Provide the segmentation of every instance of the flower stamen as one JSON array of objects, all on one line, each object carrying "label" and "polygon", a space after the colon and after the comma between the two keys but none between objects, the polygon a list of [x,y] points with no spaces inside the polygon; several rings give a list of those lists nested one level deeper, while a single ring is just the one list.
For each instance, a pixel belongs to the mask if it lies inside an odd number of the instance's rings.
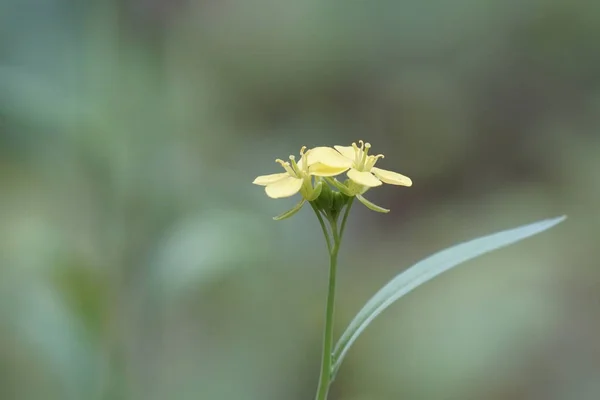
[{"label": "flower stamen", "polygon": [[296,177],[301,177],[302,172],[299,167],[297,163],[296,164],[295,156],[291,155],[290,154],[289,159],[291,162],[291,166],[294,172]]},{"label": "flower stamen", "polygon": [[286,171],[289,174],[294,177],[297,177],[297,175],[293,168],[291,167],[289,162],[286,162],[280,159],[276,159],[275,161],[281,165]]},{"label": "flower stamen", "polygon": [[308,166],[309,168],[308,161],[308,155],[306,152],[306,146],[302,146],[302,147],[300,150],[300,152],[302,167],[304,170],[304,171],[308,172]]},{"label": "flower stamen", "polygon": [[373,168],[379,158],[384,158],[384,155],[380,154],[379,155],[373,156],[369,156],[365,164],[365,169],[367,170],[371,170],[371,168]]},{"label": "flower stamen", "polygon": [[362,156],[359,162],[358,168],[361,172],[363,170],[366,164],[368,153],[369,150],[371,146],[370,143],[365,143],[363,146],[362,141],[360,141],[362,146],[363,151],[362,152]]}]

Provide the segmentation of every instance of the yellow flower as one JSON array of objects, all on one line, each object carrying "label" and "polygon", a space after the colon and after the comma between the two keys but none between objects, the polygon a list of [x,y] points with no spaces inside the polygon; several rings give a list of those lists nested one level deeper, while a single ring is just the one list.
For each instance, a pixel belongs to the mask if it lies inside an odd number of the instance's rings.
[{"label": "yellow flower", "polygon": [[390,211],[381,208],[369,202],[361,196],[370,188],[379,186],[383,183],[409,187],[413,185],[410,178],[398,173],[375,167],[376,161],[385,156],[381,155],[368,155],[371,145],[360,140],[358,147],[355,142],[350,146],[334,146],[335,150],[328,147],[319,147],[311,150],[311,173],[316,176],[332,176],[330,175],[322,175],[333,169],[347,171],[347,175],[350,180],[346,186],[333,179],[327,180],[347,195],[356,197],[368,207],[377,211],[384,212]]},{"label": "yellow flower", "polygon": [[[274,219],[281,219],[286,218],[296,213],[302,206],[306,200],[313,201],[319,196],[323,183],[320,178],[316,180],[314,185],[310,166],[319,162],[311,156],[312,149],[307,151],[304,145],[300,151],[300,160],[296,161],[295,157],[291,154],[288,162],[279,159],[275,160],[284,168],[285,172],[260,176],[253,181],[253,184],[264,186],[267,196],[276,199],[290,197],[300,192],[303,198],[294,208]],[[319,165],[319,177],[326,177],[338,175],[348,169],[333,166]]]},{"label": "yellow flower", "polygon": [[[316,187],[313,187],[310,169],[311,162],[316,163],[311,156],[312,150],[307,151],[304,145],[300,151],[300,160],[296,162],[295,157],[291,155],[288,162],[279,159],[275,160],[284,168],[285,172],[261,176],[257,177],[252,183],[264,186],[267,195],[272,198],[283,198],[292,196],[300,191],[305,199],[312,201],[318,196],[315,192]],[[323,165],[319,165],[319,176],[334,176],[345,171],[345,168],[333,167]]]},{"label": "yellow flower", "polygon": [[363,189],[379,186],[383,183],[411,187],[412,183],[411,179],[401,174],[383,169],[375,167],[377,160],[385,157],[380,154],[375,156],[367,154],[371,145],[360,140],[360,147],[353,143],[352,146],[334,146],[335,150],[324,147],[314,149],[311,155],[315,163],[315,167],[311,169],[314,175],[321,176],[319,166],[325,166],[326,168],[339,167],[344,167],[348,170],[347,175],[350,180],[363,187]]},{"label": "yellow flower", "polygon": [[304,187],[306,196],[302,197],[308,197],[308,188],[312,189],[311,179],[306,168],[306,159],[305,146],[300,151],[301,159],[297,164],[294,156],[290,155],[290,162],[285,162],[279,158],[275,161],[284,168],[286,172],[260,176],[253,181],[253,184],[264,186],[267,195],[272,198],[283,198],[292,196],[297,193]]}]

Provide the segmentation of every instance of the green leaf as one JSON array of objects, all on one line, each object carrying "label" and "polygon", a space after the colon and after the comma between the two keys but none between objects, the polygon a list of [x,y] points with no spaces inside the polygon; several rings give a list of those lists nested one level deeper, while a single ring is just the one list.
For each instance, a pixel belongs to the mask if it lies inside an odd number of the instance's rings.
[{"label": "green leaf", "polygon": [[291,209],[273,218],[276,221],[285,219],[290,217],[297,213],[302,207],[306,200],[303,198],[302,200]]},{"label": "green leaf", "polygon": [[361,195],[356,195],[357,199],[364,205],[368,208],[374,211],[382,213],[387,213],[391,210],[383,208],[371,202],[365,198]]},{"label": "green leaf", "polygon": [[506,246],[546,230],[563,221],[566,216],[545,220],[513,229],[500,232],[459,244],[439,252],[419,262],[395,277],[370,299],[351,322],[337,343],[333,355],[334,360],[332,370],[332,376],[334,377],[349,349],[359,336],[376,317],[394,302],[414,289],[446,271],[469,260],[489,252]]}]

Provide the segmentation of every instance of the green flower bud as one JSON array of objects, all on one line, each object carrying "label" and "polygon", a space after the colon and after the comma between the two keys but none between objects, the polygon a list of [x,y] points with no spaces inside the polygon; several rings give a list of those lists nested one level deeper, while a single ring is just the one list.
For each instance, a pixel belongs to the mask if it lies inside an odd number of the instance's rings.
[{"label": "green flower bud", "polygon": [[338,219],[337,218],[343,209],[348,203],[350,197],[340,192],[333,192],[333,198],[331,210],[331,214],[334,219]]},{"label": "green flower bud", "polygon": [[328,184],[323,184],[319,195],[313,203],[315,204],[317,208],[327,213],[331,210],[333,203],[333,196],[334,194]]}]

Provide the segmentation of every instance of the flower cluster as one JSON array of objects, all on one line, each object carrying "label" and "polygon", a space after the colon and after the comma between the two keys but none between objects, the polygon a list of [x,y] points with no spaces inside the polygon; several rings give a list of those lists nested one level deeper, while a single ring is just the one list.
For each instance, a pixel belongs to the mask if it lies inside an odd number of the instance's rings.
[{"label": "flower cluster", "polygon": [[[370,209],[380,212],[390,211],[380,207],[365,199],[362,195],[371,188],[379,186],[383,183],[408,187],[412,185],[411,179],[398,173],[374,167],[378,160],[385,157],[381,155],[369,155],[371,145],[360,140],[358,146],[355,142],[350,146],[318,147],[308,150],[304,146],[300,151],[300,158],[297,162],[294,156],[290,156],[288,161],[276,160],[283,168],[285,172],[256,177],[253,183],[265,187],[266,194],[272,198],[283,198],[292,196],[299,192],[302,196],[302,201],[291,210],[276,218],[281,219],[286,218],[294,214],[301,208],[305,201],[314,202],[320,195],[324,185],[328,184],[337,189],[344,195],[348,197],[355,197]],[[338,181],[336,177],[345,172],[348,179],[343,182]]]}]

